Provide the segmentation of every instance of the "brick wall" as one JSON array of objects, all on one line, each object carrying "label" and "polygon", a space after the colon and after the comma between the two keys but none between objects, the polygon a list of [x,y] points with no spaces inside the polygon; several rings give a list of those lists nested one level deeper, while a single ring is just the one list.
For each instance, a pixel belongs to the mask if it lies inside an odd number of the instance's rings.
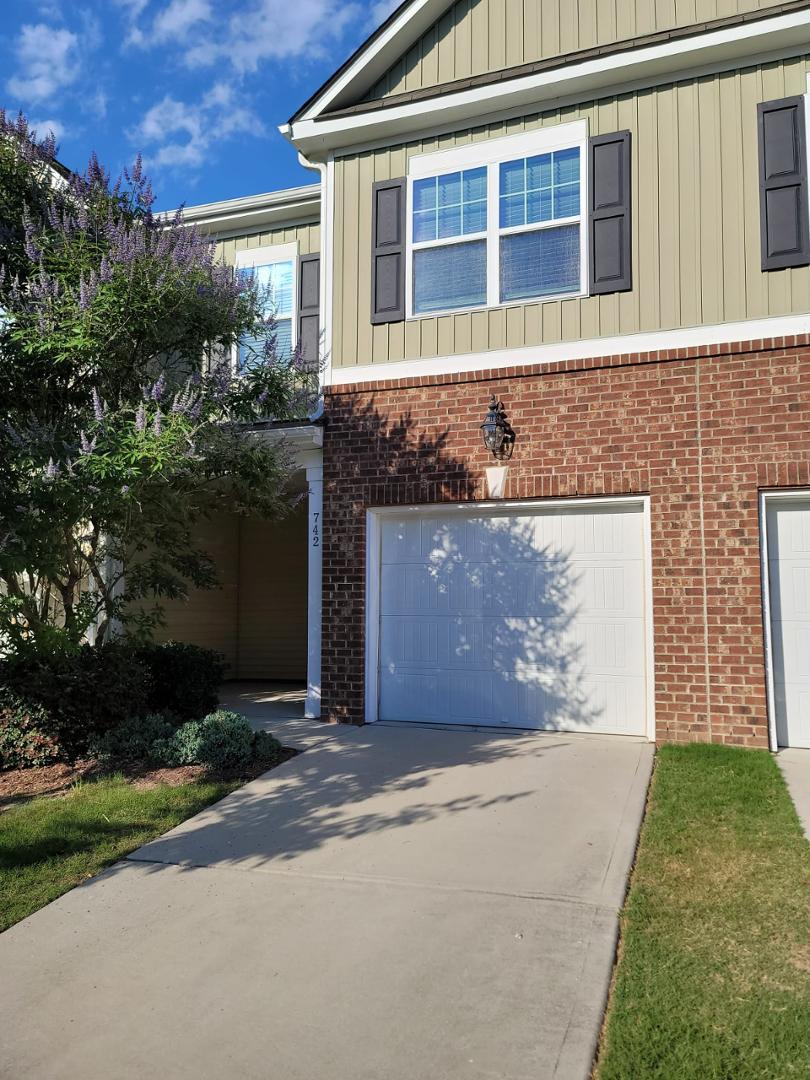
[{"label": "brick wall", "polygon": [[810,336],[515,368],[333,388],[328,395],[324,464],[323,707],[328,719],[361,723],[364,712],[365,509],[371,506],[485,499],[484,468],[493,462],[481,443],[479,428],[492,392],[501,398],[518,437],[505,496],[516,499],[648,492],[651,497],[656,709],[659,740],[703,740],[767,746],[767,727],[760,575],[758,489],[810,485]]}]

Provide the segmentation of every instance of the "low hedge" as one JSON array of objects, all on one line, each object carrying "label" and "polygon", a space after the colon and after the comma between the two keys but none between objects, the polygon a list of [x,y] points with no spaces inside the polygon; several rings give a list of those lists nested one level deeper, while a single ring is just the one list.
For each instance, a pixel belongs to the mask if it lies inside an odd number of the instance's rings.
[{"label": "low hedge", "polygon": [[226,667],[220,654],[189,644],[174,642],[132,648],[127,642],[121,640],[101,646],[82,646],[75,654],[46,657],[27,656],[0,661],[0,690],[8,704],[0,711],[0,744],[4,748],[0,768],[44,764],[57,759],[74,760],[85,755],[109,733],[138,726],[139,721],[150,722],[156,714],[168,719],[173,729],[181,722],[203,718],[217,709],[219,688]]},{"label": "low hedge", "polygon": [[254,732],[247,718],[240,714],[224,710],[218,710],[202,718],[178,725],[167,714],[154,714],[131,721],[103,735],[92,743],[90,749],[93,756],[108,760],[139,760],[165,766],[201,764],[215,770],[239,769],[254,763],[272,765],[278,761],[282,752],[282,745],[268,732]]},{"label": "low hedge", "polygon": [[219,687],[225,676],[226,664],[220,653],[188,643],[171,641],[166,643],[143,646],[134,651],[134,658],[149,671],[151,682],[148,703],[151,712],[169,712],[183,720],[199,719],[217,708]]},{"label": "low hedge", "polygon": [[49,716],[42,707],[30,704],[6,688],[0,688],[0,769],[33,767],[53,764],[63,759],[64,753],[58,742],[49,731]]}]

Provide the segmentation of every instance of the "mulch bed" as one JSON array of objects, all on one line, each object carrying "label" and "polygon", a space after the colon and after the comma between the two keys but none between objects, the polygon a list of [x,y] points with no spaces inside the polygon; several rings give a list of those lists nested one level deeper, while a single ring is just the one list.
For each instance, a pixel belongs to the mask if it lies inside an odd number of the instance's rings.
[{"label": "mulch bed", "polygon": [[16,803],[38,796],[64,796],[76,782],[96,780],[113,775],[122,775],[137,789],[147,789],[163,784],[178,786],[200,780],[229,781],[239,780],[248,782],[295,756],[299,751],[285,747],[279,760],[271,765],[264,763],[238,769],[213,771],[202,765],[189,765],[177,767],[153,767],[140,762],[124,761],[113,763],[89,759],[79,760],[73,763],[60,763],[43,767],[0,771],[0,811]]}]

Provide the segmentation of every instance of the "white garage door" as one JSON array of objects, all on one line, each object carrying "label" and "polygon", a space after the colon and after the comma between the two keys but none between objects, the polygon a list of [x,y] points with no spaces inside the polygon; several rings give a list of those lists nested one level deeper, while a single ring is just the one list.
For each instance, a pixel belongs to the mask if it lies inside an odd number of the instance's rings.
[{"label": "white garage door", "polygon": [[642,507],[613,505],[514,513],[447,512],[435,507],[430,514],[381,518],[379,665],[379,718],[383,720],[451,723],[641,735],[646,734],[645,548]]},{"label": "white garage door", "polygon": [[778,745],[810,748],[810,498],[787,502],[769,502],[767,511],[768,556],[775,713]]}]

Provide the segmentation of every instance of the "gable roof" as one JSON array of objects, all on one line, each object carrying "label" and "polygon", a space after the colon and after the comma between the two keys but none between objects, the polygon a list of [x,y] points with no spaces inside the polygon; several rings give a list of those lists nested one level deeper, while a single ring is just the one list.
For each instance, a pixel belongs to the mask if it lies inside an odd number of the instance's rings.
[{"label": "gable roof", "polygon": [[396,10],[371,42],[360,48],[344,66],[281,131],[308,161],[324,161],[331,152],[386,142],[401,143],[429,130],[434,135],[527,112],[562,107],[613,93],[642,89],[680,78],[726,70],[767,59],[806,54],[810,48],[810,0],[785,0],[776,6],[544,60],[368,102],[361,101],[364,93],[376,81],[378,66],[366,61],[374,49],[378,62],[389,48],[401,54],[423,24],[413,15],[451,6],[452,0],[412,0]]},{"label": "gable roof", "polygon": [[312,119],[325,113],[354,104],[375,85],[386,72],[452,4],[455,0],[405,0],[388,17],[358,48],[345,62],[290,118],[290,125],[302,119]]}]

